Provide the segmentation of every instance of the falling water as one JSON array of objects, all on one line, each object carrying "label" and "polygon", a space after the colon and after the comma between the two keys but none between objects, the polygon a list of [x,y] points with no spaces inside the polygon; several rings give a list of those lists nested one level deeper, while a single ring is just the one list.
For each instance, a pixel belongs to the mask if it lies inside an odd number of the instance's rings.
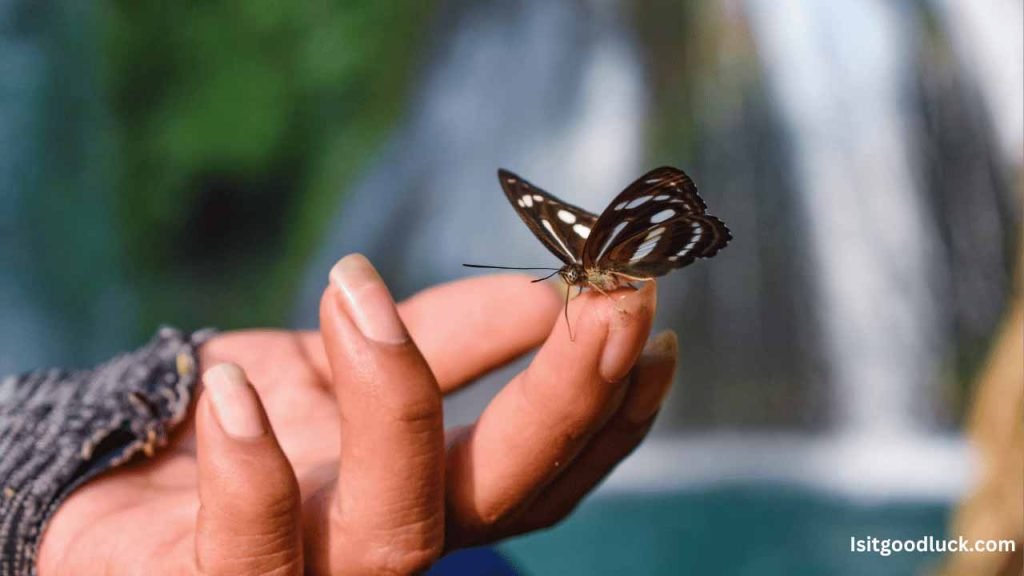
[{"label": "falling water", "polygon": [[835,429],[845,433],[889,436],[925,433],[930,430],[938,371],[946,344],[946,327],[935,320],[940,317],[935,289],[941,270],[933,246],[939,246],[916,173],[908,100],[913,36],[897,6],[879,1],[805,2],[798,0],[779,2],[750,1],[750,15],[775,100],[791,137],[797,182],[816,271],[816,308],[826,336],[826,350],[834,394]]},{"label": "falling water", "polygon": [[[24,201],[22,197],[35,183],[28,167],[33,163],[27,158],[29,151],[24,144],[34,132],[31,119],[38,114],[36,102],[41,99],[38,93],[44,80],[42,65],[45,56],[37,41],[4,35],[0,39],[0,67],[4,72],[0,77],[0,89],[6,105],[0,106],[0,269],[11,271],[27,268],[31,263],[19,262],[19,248],[13,241],[20,207]],[[48,339],[43,329],[45,313],[31,302],[16,273],[0,273],[0,318],[4,319],[0,331],[0,374],[26,369],[43,363],[46,354],[56,352],[45,345]],[[0,6],[0,20],[13,19],[17,2],[2,2]]]},{"label": "falling water", "polygon": [[107,127],[98,88],[96,38],[93,22],[94,6],[90,3],[64,3],[52,10],[34,10],[31,2],[0,0],[0,375],[50,365],[72,366],[105,358],[131,344],[132,299],[122,282],[110,200],[104,132]]}]

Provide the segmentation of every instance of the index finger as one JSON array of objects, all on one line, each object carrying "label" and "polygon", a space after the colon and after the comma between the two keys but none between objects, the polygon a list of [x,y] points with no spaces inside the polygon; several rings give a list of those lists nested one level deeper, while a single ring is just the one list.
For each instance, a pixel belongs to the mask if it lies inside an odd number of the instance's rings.
[{"label": "index finger", "polygon": [[418,293],[404,302],[399,308],[403,319],[435,375],[443,392],[449,392],[539,346],[550,331],[561,310],[563,302],[558,290],[547,283],[531,283],[531,277],[520,274],[502,274],[470,278],[440,285]]},{"label": "index finger", "polygon": [[587,293],[571,302],[569,316],[574,325],[575,341],[570,340],[566,324],[559,322],[529,367],[499,392],[470,431],[454,439],[448,453],[449,532],[457,545],[473,544],[472,538],[496,528],[511,517],[574,459],[590,435],[612,414],[627,390],[626,376],[644,347],[652,322],[655,305],[655,291],[653,280],[636,292],[613,292],[614,301],[599,293]]},{"label": "index finger", "polygon": [[[550,331],[562,308],[562,295],[548,283],[531,283],[529,276],[518,274],[497,274],[458,280],[429,288],[416,294],[398,305],[400,315],[435,376],[443,393],[454,391],[479,376],[516,358],[539,345]],[[319,332],[302,333],[303,348],[324,381],[328,381],[330,372]]]}]

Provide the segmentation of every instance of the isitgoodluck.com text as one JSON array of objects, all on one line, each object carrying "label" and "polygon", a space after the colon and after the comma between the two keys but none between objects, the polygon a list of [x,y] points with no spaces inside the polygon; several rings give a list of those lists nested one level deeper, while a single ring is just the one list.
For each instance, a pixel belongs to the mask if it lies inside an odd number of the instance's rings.
[{"label": "isitgoodluck.com text", "polygon": [[981,552],[1015,552],[1015,540],[993,540],[987,539],[971,540],[961,537],[954,539],[946,539],[927,536],[917,539],[896,539],[867,536],[866,538],[850,537],[850,552],[875,553],[883,557],[887,557],[894,553],[932,553]]}]

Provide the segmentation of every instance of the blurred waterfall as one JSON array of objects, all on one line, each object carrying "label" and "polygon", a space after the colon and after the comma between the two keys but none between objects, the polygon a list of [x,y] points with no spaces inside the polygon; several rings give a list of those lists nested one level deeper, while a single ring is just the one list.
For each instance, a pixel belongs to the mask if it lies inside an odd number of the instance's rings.
[{"label": "blurred waterfall", "polygon": [[998,138],[999,148],[1005,162],[1019,168],[1024,166],[1024,35],[1021,31],[1021,24],[1024,19],[1024,4],[1018,0],[990,0],[986,2],[968,2],[952,0],[932,0],[956,47],[961,64],[969,73],[970,79],[977,85],[992,127]]},{"label": "blurred waterfall", "polygon": [[29,0],[0,0],[0,241],[0,375],[45,366],[89,365],[133,344],[134,301],[123,280],[108,178],[108,126],[99,87],[94,6],[90,3],[67,1],[48,3],[45,10]]},{"label": "blurred waterfall", "polygon": [[[832,443],[811,450],[806,471],[789,470],[790,460],[777,461],[786,472],[836,480],[836,458],[850,468],[873,464],[883,490],[913,453],[933,464],[963,461],[936,433],[949,423],[950,388],[997,321],[1009,285],[1003,245],[1019,221],[1007,198],[1001,167],[992,161],[989,127],[979,120],[971,83],[946,59],[947,37],[925,9],[875,0],[714,2],[649,10],[642,18],[627,19],[629,3],[594,0],[584,2],[446,3],[437,18],[434,47],[407,117],[384,154],[347,197],[308,276],[296,323],[316,325],[316,306],[330,265],[345,252],[364,251],[377,263],[399,298],[435,283],[468,275],[461,261],[529,266],[555,262],[522,225],[500,192],[493,172],[507,166],[565,199],[597,210],[642,170],[667,161],[691,171],[709,205],[734,229],[735,242],[719,256],[662,280],[658,324],[681,333],[683,374],[658,423],[661,429],[702,431],[741,428],[780,432],[830,431],[850,440],[853,453],[835,451]],[[502,375],[454,399],[449,421],[460,424],[476,415]],[[804,450],[775,437],[765,458]],[[668,131],[678,137],[651,151],[646,146]],[[707,463],[732,461],[713,454],[722,447],[712,441]],[[867,463],[883,443],[893,449]],[[678,458],[662,453],[657,459],[671,466]]]},{"label": "blurred waterfall", "polygon": [[[497,2],[453,3],[439,14],[441,30],[433,37],[445,39],[435,50],[405,126],[394,135],[389,152],[349,194],[320,253],[312,265],[296,322],[309,326],[317,324],[316,306],[330,266],[342,255],[356,250],[369,255],[400,298],[429,285],[469,275],[461,262],[548,266],[557,262],[517,219],[497,185],[496,168],[505,166],[571,202],[597,210],[641,171],[645,94],[639,65],[614,1],[564,2],[533,1],[512,3]],[[501,376],[456,398],[448,417],[451,423],[471,421],[501,380]]]},{"label": "blurred waterfall", "polygon": [[[44,56],[39,39],[6,33],[0,36],[0,92],[3,104],[0,108],[0,269],[6,271],[0,275],[0,342],[0,375],[42,364],[48,353],[52,353],[43,312],[37,307],[25,304],[28,298],[19,275],[7,271],[25,270],[31,263],[25,261],[19,246],[14,241],[24,197],[36,179],[31,168],[31,147],[25,145],[37,131],[32,120],[38,121],[37,107],[42,94]],[[14,28],[19,1],[0,1],[0,26]]]},{"label": "blurred waterfall", "polygon": [[842,1],[825,3],[797,0],[781,2],[749,1],[749,13],[762,55],[769,86],[791,138],[796,176],[815,269],[816,298],[813,303],[823,327],[836,428],[840,432],[874,435],[922,434],[931,429],[938,370],[949,346],[948,327],[941,323],[936,290],[943,272],[935,247],[940,245],[918,177],[908,96],[911,91],[914,32],[898,6],[880,1]]}]

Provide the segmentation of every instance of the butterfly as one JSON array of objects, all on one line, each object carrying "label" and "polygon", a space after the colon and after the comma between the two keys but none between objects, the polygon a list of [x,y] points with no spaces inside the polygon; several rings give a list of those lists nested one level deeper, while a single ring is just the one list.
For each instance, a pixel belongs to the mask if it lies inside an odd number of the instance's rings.
[{"label": "butterfly", "polygon": [[[699,195],[692,179],[678,168],[663,166],[649,171],[624,189],[599,216],[557,198],[504,168],[497,171],[500,185],[516,212],[533,233],[564,265],[555,271],[568,286],[588,287],[604,293],[636,281],[649,280],[690,264],[699,258],[711,258],[733,238],[723,221],[706,213],[706,204]],[[474,265],[469,267],[510,268]]]}]

